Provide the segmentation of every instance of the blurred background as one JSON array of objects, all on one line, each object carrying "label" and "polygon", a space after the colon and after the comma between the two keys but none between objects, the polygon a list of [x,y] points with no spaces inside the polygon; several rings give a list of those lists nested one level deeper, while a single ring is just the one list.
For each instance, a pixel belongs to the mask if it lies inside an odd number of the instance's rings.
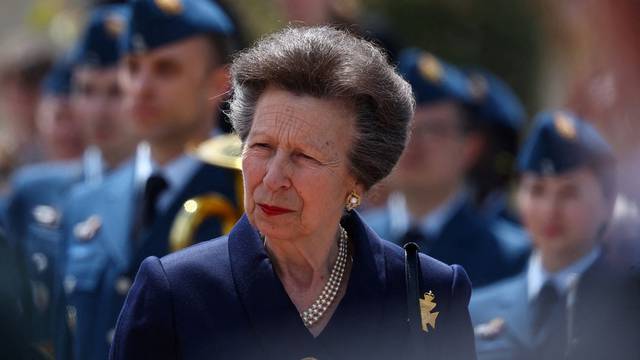
[{"label": "blurred background", "polygon": [[[482,67],[500,76],[516,90],[530,116],[543,108],[568,106],[580,115],[593,121],[615,147],[620,163],[622,193],[635,200],[640,199],[640,191],[634,182],[639,154],[637,143],[639,124],[635,119],[640,112],[637,96],[640,90],[640,42],[633,39],[640,30],[640,2],[633,0],[604,1],[590,0],[553,1],[549,0],[512,1],[508,0],[321,0],[235,0],[226,2],[244,28],[243,39],[248,43],[297,19],[306,23],[327,21],[358,24],[379,34],[378,38],[389,43],[388,49],[412,46],[424,48],[456,65]],[[97,3],[86,0],[4,0],[0,20],[0,66],[3,70],[0,92],[0,164],[6,173],[14,156],[28,157],[38,155],[20,153],[20,133],[34,131],[31,117],[35,106],[20,90],[33,91],[30,77],[37,78],[49,65],[52,54],[58,54],[74,41],[90,5]],[[28,74],[15,73],[18,64],[28,65]],[[10,136],[7,130],[14,127],[23,127]]]}]

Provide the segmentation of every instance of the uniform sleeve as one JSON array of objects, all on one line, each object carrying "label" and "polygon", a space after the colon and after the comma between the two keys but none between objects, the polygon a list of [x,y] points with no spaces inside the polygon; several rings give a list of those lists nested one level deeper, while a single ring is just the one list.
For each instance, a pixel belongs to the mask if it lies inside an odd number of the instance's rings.
[{"label": "uniform sleeve", "polygon": [[171,290],[164,270],[160,261],[157,257],[149,257],[143,261],[134,282],[119,316],[113,343],[110,352],[109,359],[177,359],[177,355],[173,309],[171,298]]},{"label": "uniform sleeve", "polygon": [[452,265],[453,275],[453,279],[451,289],[451,306],[449,310],[449,320],[445,323],[447,328],[445,332],[447,335],[445,341],[449,343],[442,349],[446,349],[446,358],[458,360],[476,359],[475,347],[473,329],[468,308],[471,294],[471,283],[464,269],[458,265]]}]

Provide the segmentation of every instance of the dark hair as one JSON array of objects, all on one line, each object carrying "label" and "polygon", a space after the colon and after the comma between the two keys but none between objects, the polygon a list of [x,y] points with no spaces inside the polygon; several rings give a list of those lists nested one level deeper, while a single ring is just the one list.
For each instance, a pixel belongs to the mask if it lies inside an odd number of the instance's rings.
[{"label": "dark hair", "polygon": [[247,50],[238,54],[231,66],[234,93],[230,103],[229,117],[236,132],[244,143],[251,128],[257,102],[267,86],[273,85],[297,94],[303,94],[321,98],[331,98],[340,99],[354,105],[356,113],[355,134],[349,154],[350,171],[367,190],[390,173],[404,149],[407,138],[408,125],[413,116],[415,104],[410,85],[399,76],[387,61],[384,54],[374,45],[351,34],[331,27],[290,27],[266,37]]}]

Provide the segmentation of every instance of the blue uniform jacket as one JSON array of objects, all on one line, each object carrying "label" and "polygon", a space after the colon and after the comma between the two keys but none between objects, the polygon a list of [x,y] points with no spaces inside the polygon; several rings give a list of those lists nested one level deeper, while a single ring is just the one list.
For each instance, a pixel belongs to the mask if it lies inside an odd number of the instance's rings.
[{"label": "blue uniform jacket", "polygon": [[[142,259],[152,255],[163,256],[169,252],[168,237],[176,215],[185,201],[196,196],[214,192],[224,195],[235,205],[235,180],[230,170],[202,163],[192,178],[188,181],[167,210],[159,215],[151,229],[137,239],[133,239],[135,221],[139,196],[135,183],[135,164],[130,161],[104,180],[103,185],[78,187],[71,194],[65,222],[65,242],[63,272],[59,284],[61,299],[58,303],[60,317],[56,323],[59,336],[56,342],[58,359],[106,359],[112,339],[117,317]],[[200,226],[195,239],[196,243],[221,234],[220,224],[216,221],[209,221]]]},{"label": "blue uniform jacket", "polygon": [[[354,213],[345,217],[342,222],[354,247],[353,265],[346,293],[324,331],[316,339],[308,332],[277,276],[257,232],[244,216],[228,236],[203,243],[160,259],[152,256],[143,262],[121,314],[110,355],[110,359],[300,359],[306,357],[326,359],[407,359],[410,335],[407,320],[404,251],[396,245],[383,241]],[[422,292],[432,291],[436,305],[432,311],[439,313],[434,327],[428,333],[418,329],[417,346],[422,348],[421,357],[432,359],[475,359],[473,337],[467,308],[470,292],[469,280],[460,266],[449,266],[421,254]]]},{"label": "blue uniform jacket", "polygon": [[18,257],[17,264],[29,283],[22,292],[22,300],[31,340],[44,346],[52,347],[52,310],[54,277],[61,238],[60,228],[62,217],[62,205],[70,188],[83,179],[83,170],[81,161],[72,162],[53,162],[28,166],[19,170],[12,180],[12,191],[8,199],[6,218],[8,237]]},{"label": "blue uniform jacket", "polygon": [[[568,340],[556,345],[562,347],[561,353],[569,352],[565,359],[575,360],[618,359],[640,359],[640,326],[638,322],[640,318],[640,283],[635,276],[624,273],[608,264],[603,256],[584,272],[578,281],[574,305],[567,312],[573,312],[571,325],[567,322],[567,334],[570,330],[572,334]],[[476,291],[472,298],[470,309],[476,334],[476,344],[479,360],[525,360],[544,359],[538,346],[545,333],[536,339],[531,333],[532,309],[527,293],[526,271],[514,277]]]},{"label": "blue uniform jacket", "polygon": [[[464,267],[468,274],[474,287],[479,287],[516,274],[524,267],[528,254],[528,246],[521,243],[519,239],[508,239],[509,241],[501,241],[490,229],[485,220],[478,215],[469,201],[465,201],[444,225],[435,239],[429,239],[429,244],[418,244],[424,252],[436,259],[448,264],[458,264]],[[393,234],[391,230],[391,212],[386,208],[365,215],[365,219],[382,238],[400,245],[402,234]]]}]

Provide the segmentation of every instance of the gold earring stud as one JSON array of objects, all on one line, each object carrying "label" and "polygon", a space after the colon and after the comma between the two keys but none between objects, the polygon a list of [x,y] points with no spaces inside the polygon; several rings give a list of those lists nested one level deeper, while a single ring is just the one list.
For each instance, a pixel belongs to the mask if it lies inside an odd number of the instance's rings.
[{"label": "gold earring stud", "polygon": [[361,203],[361,198],[358,194],[353,191],[348,195],[347,200],[347,202],[345,206],[348,212],[358,207]]}]

